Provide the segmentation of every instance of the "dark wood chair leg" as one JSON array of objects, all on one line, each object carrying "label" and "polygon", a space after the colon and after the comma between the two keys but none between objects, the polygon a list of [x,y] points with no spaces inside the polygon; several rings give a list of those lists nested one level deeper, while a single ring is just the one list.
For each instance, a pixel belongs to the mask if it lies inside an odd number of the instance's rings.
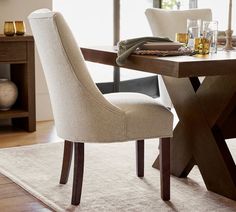
[{"label": "dark wood chair leg", "polygon": [[60,184],[66,184],[68,181],[69,174],[70,170],[72,157],[73,151],[73,142],[72,142],[65,140],[64,145],[64,151],[62,167],[60,180]]},{"label": "dark wood chair leg", "polygon": [[136,172],[138,177],[143,177],[144,175],[144,140],[137,140],[136,143]]},{"label": "dark wood chair leg", "polygon": [[170,138],[161,138],[160,141],[160,155],[159,153],[160,161],[160,175],[161,193],[161,198],[165,201],[171,200],[170,199]]},{"label": "dark wood chair leg", "polygon": [[72,205],[79,205],[80,203],[82,188],[83,179],[84,163],[84,143],[79,143],[75,142],[74,145],[74,176],[73,181],[72,198],[72,202],[71,200]]}]

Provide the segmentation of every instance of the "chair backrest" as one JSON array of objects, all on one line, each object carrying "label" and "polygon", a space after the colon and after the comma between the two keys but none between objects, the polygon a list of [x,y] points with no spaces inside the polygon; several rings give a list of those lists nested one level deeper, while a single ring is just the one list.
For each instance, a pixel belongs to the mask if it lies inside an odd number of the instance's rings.
[{"label": "chair backrest", "polygon": [[200,19],[203,21],[211,21],[212,19],[212,13],[210,9],[201,9],[179,10],[168,10],[153,8],[148,8],[145,13],[149,22],[152,32],[154,36],[168,37],[173,40],[175,39],[175,33],[178,32],[187,32],[187,19],[194,19],[192,20]]},{"label": "chair backrest", "polygon": [[[57,131],[58,135],[64,139],[72,141],[95,142],[117,140],[121,137],[123,138],[124,130],[123,122],[124,116],[123,112],[105,99],[96,86],[90,76],[88,71],[82,54],[70,30],[63,17],[60,13],[51,11],[47,9],[42,9],[31,13],[28,17],[44,71],[49,91]],[[117,129],[114,134],[114,127]]]}]

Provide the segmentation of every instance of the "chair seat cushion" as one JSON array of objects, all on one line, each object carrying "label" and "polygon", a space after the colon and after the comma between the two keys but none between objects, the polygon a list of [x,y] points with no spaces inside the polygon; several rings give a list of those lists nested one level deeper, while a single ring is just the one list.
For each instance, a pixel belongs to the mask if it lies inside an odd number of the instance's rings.
[{"label": "chair seat cushion", "polygon": [[133,140],[149,138],[168,137],[172,136],[173,120],[173,116],[171,112],[167,108],[162,105],[156,100],[146,95],[137,93],[114,93],[110,94],[103,95],[107,100],[114,105],[124,112],[125,112],[126,130],[127,139]]}]

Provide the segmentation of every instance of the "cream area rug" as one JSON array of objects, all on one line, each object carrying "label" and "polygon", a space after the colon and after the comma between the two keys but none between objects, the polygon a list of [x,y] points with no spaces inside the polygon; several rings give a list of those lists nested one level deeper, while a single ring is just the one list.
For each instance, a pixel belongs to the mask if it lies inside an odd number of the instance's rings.
[{"label": "cream area rug", "polygon": [[[189,212],[220,211],[224,212],[229,211],[236,211],[236,202],[213,193],[206,190],[198,169],[195,167],[187,179],[179,179],[171,176],[171,202],[165,202],[161,200],[160,195],[159,171],[150,167],[158,154],[158,141],[148,140],[145,145],[145,176],[142,180],[136,177],[135,166],[135,142],[108,144],[89,144],[85,145],[85,168],[83,189],[81,202],[80,206],[76,207],[70,205],[72,184],[72,172],[68,184],[64,185],[59,185],[59,178],[60,174],[63,149],[63,143],[45,144],[5,149],[0,150],[0,172],[11,179],[33,195],[45,203],[55,211],[82,211],[91,212],[96,211],[100,212],[127,211],[132,212],[183,211]],[[236,141],[231,140],[228,143],[235,159],[236,155]]]}]

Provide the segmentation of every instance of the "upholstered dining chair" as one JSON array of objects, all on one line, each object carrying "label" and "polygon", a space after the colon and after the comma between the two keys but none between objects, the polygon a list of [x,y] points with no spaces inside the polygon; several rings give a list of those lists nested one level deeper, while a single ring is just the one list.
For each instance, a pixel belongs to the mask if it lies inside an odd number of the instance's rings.
[{"label": "upholstered dining chair", "polygon": [[[176,32],[187,32],[187,19],[200,19],[203,21],[208,21],[212,20],[212,14],[211,9],[201,9],[179,10],[167,10],[155,8],[148,8],[145,12],[147,18],[152,32],[154,36],[167,37],[173,40],[175,40],[175,36]],[[160,97],[162,101],[163,104],[168,107],[171,107],[172,105],[170,98],[166,89],[163,81],[161,77],[158,77],[160,93]]]},{"label": "upholstered dining chair", "polygon": [[74,169],[72,195],[72,204],[77,206],[80,202],[82,187],[84,163],[84,143],[105,143],[120,142],[136,140],[137,162],[137,173],[138,177],[144,177],[144,139],[151,138],[160,138],[160,156],[161,190],[161,196],[163,200],[170,200],[170,165],[169,152],[170,138],[172,135],[173,116],[171,112],[152,98],[142,94],[132,93],[117,93],[102,95],[92,80],[87,69],[83,56],[68,26],[60,13],[51,11],[47,9],[42,9],[34,12],[28,16],[43,68],[48,86],[58,136],[65,140],[64,149],[64,155],[60,183],[66,184],[68,179],[73,148],[74,148]]}]

